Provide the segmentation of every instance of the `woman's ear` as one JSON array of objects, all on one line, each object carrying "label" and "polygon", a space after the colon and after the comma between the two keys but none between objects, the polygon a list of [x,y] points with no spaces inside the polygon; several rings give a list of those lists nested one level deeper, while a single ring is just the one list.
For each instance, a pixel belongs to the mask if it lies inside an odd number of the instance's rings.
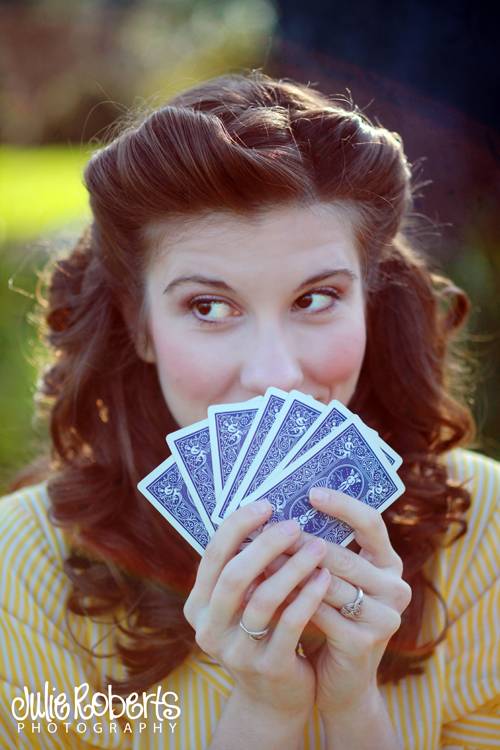
[{"label": "woman's ear", "polygon": [[153,344],[152,339],[149,333],[146,316],[132,311],[129,306],[123,306],[123,315],[136,352],[139,358],[148,363],[156,363],[156,356]]},{"label": "woman's ear", "polygon": [[133,337],[134,344],[138,357],[147,363],[156,363],[156,357],[152,341],[148,331],[143,326],[140,331],[136,331]]}]

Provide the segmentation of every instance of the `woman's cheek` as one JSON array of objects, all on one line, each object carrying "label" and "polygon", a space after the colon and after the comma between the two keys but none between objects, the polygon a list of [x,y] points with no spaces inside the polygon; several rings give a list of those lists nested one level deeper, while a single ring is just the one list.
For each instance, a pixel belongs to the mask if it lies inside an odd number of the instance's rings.
[{"label": "woman's cheek", "polygon": [[229,377],[229,370],[220,357],[214,356],[214,349],[207,343],[200,341],[195,344],[186,345],[185,337],[172,337],[166,338],[160,337],[155,346],[158,372],[164,394],[180,396],[194,402],[210,402],[214,391],[219,394],[224,377]]},{"label": "woman's cheek", "polygon": [[333,386],[344,384],[350,387],[355,387],[363,361],[366,343],[366,337],[364,325],[359,325],[354,329],[350,327],[342,332],[336,331],[335,335],[323,338],[321,345],[317,349],[318,356],[315,360],[317,368],[316,379]]}]

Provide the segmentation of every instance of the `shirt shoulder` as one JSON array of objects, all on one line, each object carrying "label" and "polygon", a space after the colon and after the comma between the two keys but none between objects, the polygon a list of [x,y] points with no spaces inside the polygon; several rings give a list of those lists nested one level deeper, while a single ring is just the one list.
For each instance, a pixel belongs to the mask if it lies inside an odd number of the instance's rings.
[{"label": "shirt shoulder", "polygon": [[498,639],[498,612],[500,608],[500,558],[498,554],[498,539],[500,535],[500,462],[471,450],[454,450],[446,458],[450,478],[462,484],[471,494],[471,503],[466,513],[467,529],[463,536],[437,555],[434,579],[445,599],[448,611],[448,629],[443,646],[445,650],[444,679],[445,690],[442,711],[442,743],[446,746],[474,747],[478,746],[491,747],[500,727],[497,710],[500,693],[500,679],[498,669],[500,661],[500,643]]},{"label": "shirt shoulder", "polygon": [[[63,567],[70,542],[62,529],[53,525],[48,515],[50,500],[45,483],[21,489],[0,499],[0,643],[4,645],[0,684],[0,746],[4,739],[7,747],[14,746],[12,740],[19,739],[19,725],[13,711],[13,700],[22,701],[27,691],[34,696],[44,696],[46,690],[65,695],[72,706],[75,690],[94,690],[102,688],[100,665],[86,651],[102,630],[88,618],[68,616],[66,605],[71,583]],[[78,720],[72,715],[65,724],[64,738],[74,748],[129,748],[128,737],[111,729],[109,722],[103,722],[103,730],[97,739],[81,734],[77,728]],[[51,746],[55,740],[46,721],[35,722],[35,727],[28,719],[22,727],[23,737],[34,750]]]},{"label": "shirt shoulder", "polygon": [[457,448],[443,455],[443,460],[447,467],[450,478],[465,485],[475,497],[480,497],[492,507],[498,504],[498,493],[500,478],[500,462],[493,458],[469,449]]},{"label": "shirt shoulder", "polygon": [[[500,563],[497,551],[497,545],[500,532],[500,462],[470,450],[459,449],[450,452],[445,458],[450,479],[460,484],[470,492],[471,502],[465,514],[468,529],[458,540],[441,549],[437,555],[440,581],[440,589],[445,595],[451,620],[456,619],[473,606],[493,586],[500,576]],[[451,540],[460,529],[454,524],[451,531]]]},{"label": "shirt shoulder", "polygon": [[68,546],[68,538],[66,532],[61,528],[53,525],[48,515],[50,507],[50,501],[46,481],[39,484],[24,487],[10,494],[0,497],[0,518],[2,522],[0,529],[0,542],[3,547],[8,535],[7,529],[12,529],[22,524],[28,524],[30,528],[44,539],[43,550],[52,560],[61,560],[67,552]]},{"label": "shirt shoulder", "polygon": [[64,600],[69,584],[63,569],[63,560],[67,552],[68,542],[62,530],[52,525],[48,517],[50,502],[46,485],[43,483],[19,490],[0,499],[0,584],[1,606],[4,611],[26,623],[30,622],[34,628],[41,627],[41,620],[63,630],[64,614]]}]

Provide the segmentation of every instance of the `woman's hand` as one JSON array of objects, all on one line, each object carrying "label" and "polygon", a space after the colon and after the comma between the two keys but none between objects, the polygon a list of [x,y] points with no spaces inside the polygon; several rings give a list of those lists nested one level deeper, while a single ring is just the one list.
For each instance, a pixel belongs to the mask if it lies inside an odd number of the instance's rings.
[{"label": "woman's hand", "polygon": [[[331,714],[351,706],[362,705],[364,695],[377,689],[377,669],[390,638],[400,627],[402,613],[411,601],[411,588],[401,577],[403,570],[402,560],[392,547],[384,520],[377,510],[342,493],[329,490],[321,493],[312,489],[309,502],[318,510],[348,523],[355,530],[355,538],[360,547],[359,554],[340,546],[328,543],[328,550],[322,564],[332,572],[332,579],[322,603],[310,620],[326,634],[326,642],[318,654],[315,666],[317,678],[317,704],[320,711]],[[357,587],[361,587],[364,593],[360,614],[353,620],[340,614],[341,606],[356,599]]]},{"label": "woman's hand", "polygon": [[[310,492],[310,503],[318,510],[348,523],[355,530],[355,539],[361,550],[358,554],[342,546],[329,543],[321,565],[331,570],[332,578],[322,602],[310,620],[326,637],[324,645],[311,656],[317,679],[316,703],[321,713],[330,716],[368,704],[377,690],[377,669],[390,638],[400,627],[402,613],[411,601],[411,588],[401,577],[403,569],[402,561],[391,545],[386,526],[380,513],[364,503],[342,493],[322,488],[327,496],[324,500],[315,499],[319,494],[314,488]],[[351,620],[340,613],[341,606],[355,600],[358,586],[362,588],[364,595],[359,616]],[[309,540],[311,534],[303,533],[288,552],[294,552]],[[286,558],[282,556],[268,567],[268,571],[273,573]]]},{"label": "woman's hand", "polygon": [[[297,655],[296,650],[302,631],[324,597],[330,582],[330,575],[325,569],[319,578],[312,574],[325,555],[326,545],[324,541],[311,539],[316,545],[304,545],[286,560],[277,572],[266,579],[262,573],[272,561],[287,550],[299,538],[300,528],[296,521],[279,522],[268,527],[239,552],[242,541],[269,518],[271,505],[266,501],[245,505],[234,512],[221,524],[210,541],[200,562],[195,583],[185,603],[183,613],[196,632],[196,641],[201,648],[225,667],[235,679],[239,692],[247,696],[252,703],[283,714],[308,714],[314,704],[315,682],[314,670],[308,660]],[[256,641],[250,638],[239,625],[240,618],[249,630],[259,631],[271,626],[270,632],[264,639]],[[300,583],[302,588],[290,604],[285,600]],[[274,629],[271,625],[273,618],[277,619]]]}]

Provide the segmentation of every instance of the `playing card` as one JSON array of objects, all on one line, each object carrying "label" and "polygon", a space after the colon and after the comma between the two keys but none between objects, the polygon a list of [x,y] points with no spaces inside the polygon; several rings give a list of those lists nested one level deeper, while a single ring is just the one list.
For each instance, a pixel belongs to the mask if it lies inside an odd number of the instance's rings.
[{"label": "playing card", "polygon": [[209,542],[210,536],[175,462],[174,456],[170,456],[137,484],[138,489],[195,550],[201,555]]},{"label": "playing card", "polygon": [[381,512],[396,500],[405,490],[403,483],[376,446],[372,446],[357,416],[345,421],[333,435],[327,435],[299,459],[295,461],[278,476],[273,475],[251,495],[244,498],[241,505],[266,497],[275,508],[268,522],[272,523],[291,518],[296,519],[304,531],[316,536],[320,536],[328,541],[345,546],[354,538],[354,532],[347,524],[315,509],[309,502],[308,495],[311,487],[322,486],[341,491],[372,506]]},{"label": "playing card", "polygon": [[[345,420],[357,416],[338,400],[332,400],[307,433],[303,435],[290,452],[275,468],[276,473],[281,471],[303,455],[327,435],[333,433]],[[402,458],[384,441],[380,437],[377,432],[363,423],[363,427],[369,436],[372,445],[378,445],[391,465],[397,470],[402,462]]]},{"label": "playing card", "polygon": [[331,435],[340,425],[353,416],[352,412],[338,400],[332,400],[323,411],[319,417],[313,424],[310,430],[305,433],[301,437],[289,452],[275,468],[276,473],[281,471],[306,453],[327,435]]},{"label": "playing card", "polygon": [[216,528],[210,517],[215,507],[215,495],[208,418],[171,433],[165,438],[175,460],[181,475],[186,484],[189,491],[209,534],[212,535]]},{"label": "playing card", "polygon": [[220,496],[252,424],[253,420],[257,413],[259,406],[263,400],[262,395],[244,402],[208,406],[208,421],[215,493],[216,499]]},{"label": "playing card", "polygon": [[269,387],[263,397],[260,405],[237,458],[222,490],[216,501],[216,505],[212,515],[212,522],[216,525],[220,524],[224,519],[234,494],[238,488],[248,469],[266,437],[289,394],[277,388]]},{"label": "playing card", "polygon": [[310,429],[327,408],[324,404],[318,401],[311,396],[292,390],[289,394],[284,405],[268,433],[245,476],[234,494],[227,512],[229,514],[238,507],[245,496],[253,493],[270,475],[278,464],[282,463],[296,444]]}]

